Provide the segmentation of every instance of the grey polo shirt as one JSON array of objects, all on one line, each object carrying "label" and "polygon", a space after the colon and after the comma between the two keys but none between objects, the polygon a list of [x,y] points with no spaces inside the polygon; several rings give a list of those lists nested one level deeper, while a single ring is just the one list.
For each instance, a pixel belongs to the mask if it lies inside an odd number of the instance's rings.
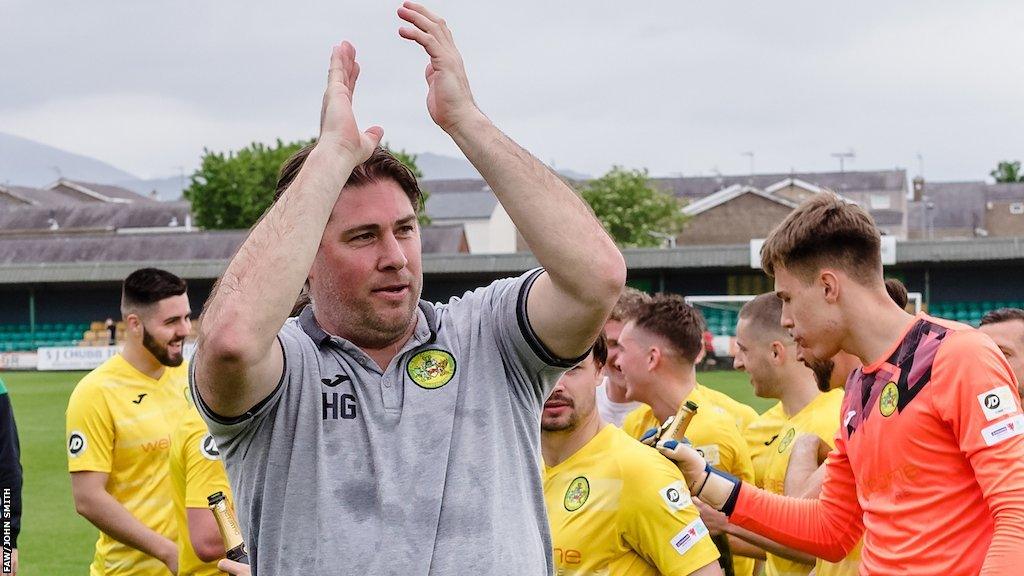
[{"label": "grey polo shirt", "polygon": [[537,339],[526,316],[526,294],[542,270],[534,270],[518,278],[501,280],[443,304],[419,303],[415,335],[382,373],[368,356],[348,341],[323,332],[309,308],[287,322],[278,335],[286,363],[282,380],[273,393],[241,418],[229,420],[215,415],[196,395],[199,408],[217,442],[229,474],[255,573],[267,576],[363,574],[428,575],[537,575],[553,573],[551,543],[540,477],[539,420],[543,402],[560,373],[580,360],[557,360]]}]

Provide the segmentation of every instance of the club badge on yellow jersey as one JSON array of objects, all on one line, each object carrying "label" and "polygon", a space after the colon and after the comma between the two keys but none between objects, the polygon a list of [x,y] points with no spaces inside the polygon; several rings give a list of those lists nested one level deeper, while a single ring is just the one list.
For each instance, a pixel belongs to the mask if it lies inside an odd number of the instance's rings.
[{"label": "club badge on yellow jersey", "polygon": [[590,491],[590,487],[589,482],[586,477],[576,477],[570,484],[563,499],[563,504],[566,510],[572,512],[577,510],[583,506],[589,497]]}]

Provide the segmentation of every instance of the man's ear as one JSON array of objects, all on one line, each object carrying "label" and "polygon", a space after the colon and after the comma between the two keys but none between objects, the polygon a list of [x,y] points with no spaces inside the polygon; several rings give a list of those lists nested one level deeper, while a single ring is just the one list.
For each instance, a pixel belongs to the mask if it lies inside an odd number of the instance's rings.
[{"label": "man's ear", "polygon": [[647,359],[647,368],[649,372],[653,371],[659,367],[663,360],[663,355],[661,349],[655,346],[651,346],[648,350]]},{"label": "man's ear", "polygon": [[840,292],[840,276],[834,270],[826,269],[820,272],[818,280],[824,299],[830,304],[835,304],[838,300]]},{"label": "man's ear", "polygon": [[787,352],[785,344],[778,340],[774,340],[770,345],[770,355],[771,353],[770,362],[776,366],[780,366],[786,362],[787,358]]}]

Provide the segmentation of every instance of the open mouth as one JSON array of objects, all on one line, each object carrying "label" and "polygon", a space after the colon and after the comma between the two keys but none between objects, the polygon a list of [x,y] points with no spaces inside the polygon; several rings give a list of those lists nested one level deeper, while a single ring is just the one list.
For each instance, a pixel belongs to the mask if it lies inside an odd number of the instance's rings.
[{"label": "open mouth", "polygon": [[409,284],[395,284],[377,288],[371,291],[376,295],[388,298],[402,298],[409,292]]}]

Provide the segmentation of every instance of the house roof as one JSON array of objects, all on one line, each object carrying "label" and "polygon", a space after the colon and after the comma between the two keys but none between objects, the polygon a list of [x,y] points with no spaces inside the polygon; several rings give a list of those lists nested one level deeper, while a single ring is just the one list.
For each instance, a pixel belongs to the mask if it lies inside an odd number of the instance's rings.
[{"label": "house roof", "polygon": [[112,202],[116,203],[129,202],[154,202],[154,200],[130,190],[117,186],[84,182],[62,178],[46,187],[49,190],[56,190],[61,187],[69,188],[103,202]]},{"label": "house roof", "polygon": [[752,194],[773,202],[780,204],[791,209],[796,208],[796,204],[788,200],[750,186],[735,184],[734,185],[692,202],[682,209],[685,214],[693,216],[707,211],[745,194]]},{"label": "house roof", "polygon": [[[841,193],[849,191],[905,190],[907,185],[906,171],[902,169],[875,171],[817,172],[784,173],[743,175],[728,175],[708,177],[688,177],[652,178],[651,183],[663,190],[684,198],[700,198],[736,184],[746,185],[765,190],[776,186],[780,188],[792,181],[803,187],[811,186],[819,188],[825,188]],[[779,187],[782,182],[787,183]]]},{"label": "house roof", "polygon": [[431,219],[441,221],[448,220],[487,219],[491,217],[498,203],[497,197],[488,189],[484,191],[456,193],[444,193],[436,194],[432,191],[427,200],[425,208],[427,214]]},{"label": "house roof", "polygon": [[0,210],[0,233],[13,233],[17,231],[38,230],[50,230],[52,225],[51,219],[55,221],[60,230],[108,230],[128,228],[143,228],[166,227],[175,221],[177,226],[185,226],[191,208],[187,202],[158,202],[130,203],[80,202],[49,207],[24,205],[7,207]]}]

